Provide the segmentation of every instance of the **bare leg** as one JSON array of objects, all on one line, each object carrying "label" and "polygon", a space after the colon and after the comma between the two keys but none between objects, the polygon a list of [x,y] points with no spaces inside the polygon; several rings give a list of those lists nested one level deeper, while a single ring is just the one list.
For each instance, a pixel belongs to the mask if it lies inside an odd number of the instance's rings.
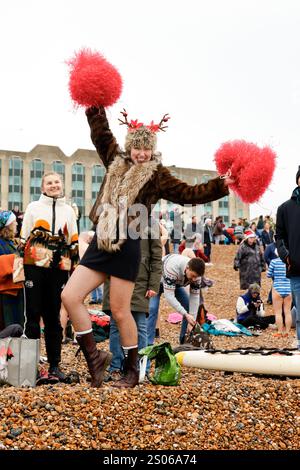
[{"label": "bare leg", "polygon": [[291,305],[292,300],[292,296],[290,295],[288,295],[288,296],[284,298],[283,303],[284,313],[285,317],[285,321],[286,333],[289,334],[291,330],[292,324]]},{"label": "bare leg", "polygon": [[84,301],[87,295],[95,288],[104,282],[106,275],[90,269],[83,266],[79,265],[70,278],[62,294],[62,301],[69,314],[77,334],[76,339],[86,359],[90,374],[92,379],[91,384],[92,387],[100,387],[103,381],[104,374],[111,361],[112,355],[110,352],[101,351],[97,349],[95,340],[93,335],[91,321],[88,312],[84,305]]},{"label": "bare leg", "polygon": [[106,277],[105,273],[98,272],[81,265],[79,265],[75,270],[65,287],[62,293],[62,302],[68,313],[76,332],[91,330],[91,321],[86,308],[84,305],[84,301],[87,296],[92,290],[100,285],[105,281]]},{"label": "bare leg", "polygon": [[135,346],[138,344],[136,323],[132,315],[130,306],[132,294],[134,288],[134,284],[133,282],[114,277],[111,277],[110,282],[110,306],[113,317],[117,324],[120,333],[121,345],[124,347],[130,347]]},{"label": "bare leg", "polygon": [[61,304],[60,315],[60,322],[62,327],[63,333],[63,340],[67,339],[66,338],[66,330],[68,319],[68,314],[63,304]]},{"label": "bare leg", "polygon": [[112,387],[123,388],[132,388],[138,384],[138,372],[137,368],[138,354],[138,340],[136,323],[132,315],[130,306],[132,293],[134,288],[134,283],[129,281],[124,280],[115,277],[111,277],[110,284],[110,304],[113,317],[117,324],[120,334],[120,339],[125,358],[124,363],[124,377],[114,383]]},{"label": "bare leg", "polygon": [[273,287],[272,292],[273,308],[276,319],[276,324],[278,329],[278,333],[282,334],[283,332],[283,323],[282,312],[283,300],[282,298],[274,288]]}]

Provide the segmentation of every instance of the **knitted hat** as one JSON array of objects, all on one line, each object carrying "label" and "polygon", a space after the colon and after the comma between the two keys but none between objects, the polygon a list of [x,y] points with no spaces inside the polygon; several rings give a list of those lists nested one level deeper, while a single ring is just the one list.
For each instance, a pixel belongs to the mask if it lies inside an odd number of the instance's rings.
[{"label": "knitted hat", "polygon": [[296,183],[298,186],[298,180],[300,176],[300,166],[299,164],[298,170],[296,176]]},{"label": "knitted hat", "polygon": [[16,218],[15,214],[11,211],[7,211],[3,210],[5,211],[0,211],[0,230],[1,230],[6,226],[10,225],[12,222],[16,220]]},{"label": "knitted hat", "polygon": [[246,230],[244,233],[244,239],[252,238],[256,238],[256,234],[251,230]]},{"label": "knitted hat", "polygon": [[257,293],[259,294],[261,289],[258,283],[252,283],[254,284],[250,284],[249,287],[249,291],[252,293]]},{"label": "knitted hat", "polygon": [[126,153],[130,153],[131,148],[141,149],[141,148],[150,150],[153,152],[155,151],[157,142],[157,138],[156,133],[159,131],[164,131],[168,127],[164,125],[169,119],[167,114],[164,115],[159,124],[155,124],[152,120],[149,125],[145,125],[137,120],[131,120],[130,123],[127,119],[128,114],[125,109],[120,113],[124,116],[124,120],[119,119],[121,125],[123,124],[127,126],[128,130],[127,135],[125,139],[125,149]]},{"label": "knitted hat", "polygon": [[150,129],[143,125],[141,126],[133,132],[129,130],[126,136],[125,141],[125,152],[130,153],[131,148],[141,149],[141,148],[150,150],[153,152],[155,151],[157,142],[157,137],[155,133],[150,130]]}]

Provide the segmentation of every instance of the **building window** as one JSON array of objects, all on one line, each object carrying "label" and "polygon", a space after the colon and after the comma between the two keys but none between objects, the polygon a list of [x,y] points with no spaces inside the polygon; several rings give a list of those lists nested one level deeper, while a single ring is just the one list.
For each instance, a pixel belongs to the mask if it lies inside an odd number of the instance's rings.
[{"label": "building window", "polygon": [[229,200],[228,196],[226,196],[219,200],[218,207],[218,215],[221,216],[222,216],[224,223],[227,224],[229,220]]},{"label": "building window", "polygon": [[224,219],[224,217],[229,215],[229,212],[228,207],[219,207],[218,214],[218,215],[223,217]]},{"label": "building window", "polygon": [[96,199],[98,193],[103,181],[105,173],[106,170],[105,170],[104,166],[100,165],[94,165],[92,169],[92,202],[94,203]]},{"label": "building window", "polygon": [[204,174],[203,174],[201,178],[201,182],[203,183],[207,183],[210,179],[210,175]]},{"label": "building window", "polygon": [[38,200],[41,194],[41,190],[42,178],[44,171],[44,164],[42,160],[38,159],[35,159],[31,161],[30,168],[30,201],[34,201]]},{"label": "building window", "polygon": [[212,207],[212,203],[210,201],[209,203],[205,203],[203,208],[204,210],[204,215],[206,216],[210,216],[208,215],[212,216],[212,211],[213,211]]},{"label": "building window", "polygon": [[54,172],[61,176],[63,182],[64,182],[65,176],[65,166],[63,162],[59,161],[54,161],[52,164],[52,168]]},{"label": "building window", "polygon": [[219,199],[219,209],[223,208],[227,208],[228,210],[229,204],[229,200],[228,196],[223,197],[220,201]]},{"label": "building window", "polygon": [[23,210],[23,194],[22,196],[23,190],[23,161],[19,156],[14,156],[9,159],[9,176],[8,205],[8,209],[11,210],[16,206],[18,206],[20,211]]},{"label": "building window", "polygon": [[74,163],[72,166],[72,202],[76,203],[79,209],[82,216],[80,222],[81,228],[85,228],[85,216],[84,218],[85,210],[85,170],[84,166],[80,163]]}]

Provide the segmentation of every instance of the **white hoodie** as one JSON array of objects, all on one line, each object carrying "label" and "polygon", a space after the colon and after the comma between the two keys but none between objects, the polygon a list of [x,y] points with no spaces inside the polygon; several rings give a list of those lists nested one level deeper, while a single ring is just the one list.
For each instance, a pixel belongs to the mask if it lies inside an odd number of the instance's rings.
[{"label": "white hoodie", "polygon": [[[32,264],[43,267],[52,267],[53,251],[55,251],[55,238],[63,233],[65,239],[64,246],[64,251],[61,262],[59,264],[60,269],[67,270],[71,270],[71,261],[72,255],[70,251],[74,251],[74,247],[78,242],[78,233],[75,213],[72,207],[65,203],[65,197],[55,199],[42,194],[38,201],[31,202],[27,207],[24,216],[20,236],[22,241],[26,244],[24,256],[24,264]],[[41,228],[40,233],[44,231],[47,236],[43,242],[34,239],[32,232],[36,228]],[[34,247],[39,250],[38,258],[34,252]]]}]

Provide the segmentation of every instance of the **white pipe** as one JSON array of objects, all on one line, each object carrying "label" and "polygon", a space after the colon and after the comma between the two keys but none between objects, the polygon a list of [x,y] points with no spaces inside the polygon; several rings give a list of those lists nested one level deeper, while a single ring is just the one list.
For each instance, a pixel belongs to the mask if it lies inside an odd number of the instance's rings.
[{"label": "white pipe", "polygon": [[243,355],[239,353],[230,353],[226,354],[218,353],[211,354],[201,350],[195,351],[183,351],[176,354],[176,358],[179,364],[183,366],[200,368],[212,370],[265,374],[295,376],[300,376],[300,351],[290,356],[279,354],[274,354],[265,356],[258,354],[250,354]]}]

